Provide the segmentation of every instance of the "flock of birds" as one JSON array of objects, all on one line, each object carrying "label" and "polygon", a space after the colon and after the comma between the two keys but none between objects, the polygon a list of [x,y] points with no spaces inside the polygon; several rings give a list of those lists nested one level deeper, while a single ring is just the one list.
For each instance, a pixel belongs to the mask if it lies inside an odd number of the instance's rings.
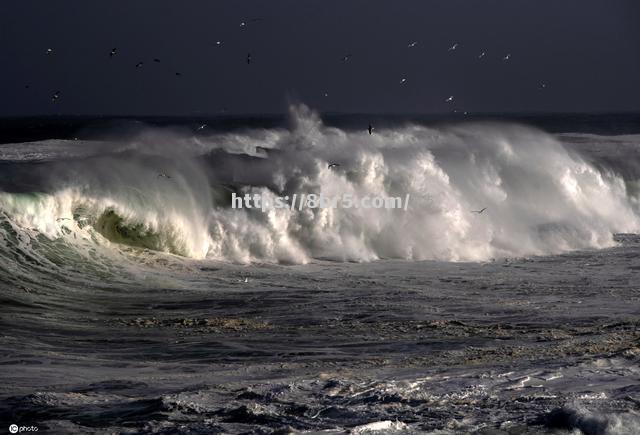
[{"label": "flock of birds", "polygon": [[[461,45],[457,42],[448,48],[448,51],[451,52],[456,51]],[[341,59],[343,63],[347,62],[354,56],[351,54],[345,54]],[[407,44],[407,48],[414,48],[418,45],[418,41],[413,41]],[[503,61],[509,61],[511,58],[511,53],[506,53],[502,58]],[[455,100],[454,96],[450,96],[445,99],[445,102],[451,103]],[[402,77],[399,82],[402,86],[407,83],[407,77]],[[486,55],[486,51],[482,51],[478,56],[478,59],[483,59]],[[540,83],[540,89],[546,88],[546,83]],[[325,92],[324,96],[328,97],[329,93]],[[371,130],[369,133],[371,134]]]},{"label": "flock of birds", "polygon": [[[241,21],[239,25],[240,29],[245,29],[251,23],[256,23],[262,21],[262,18],[253,18],[253,19]],[[455,52],[461,47],[460,43],[456,42],[448,47],[448,52]],[[344,63],[350,62],[354,54],[348,53],[339,59]],[[54,103],[59,100],[61,96],[61,91],[56,91],[51,95],[51,99]],[[118,47],[113,47],[108,54],[111,59],[118,55]],[[248,66],[253,62],[252,53],[248,52],[246,56],[246,62]],[[412,41],[407,44],[407,48],[412,49],[419,45],[419,41]],[[511,58],[511,53],[506,53],[500,58],[507,63]],[[477,55],[477,59],[484,59],[487,55],[487,51],[482,51]],[[456,98],[452,95],[443,100],[447,103],[453,103]],[[221,48],[224,44],[224,40],[217,40],[214,45]],[[46,48],[46,55],[54,55],[54,48]],[[405,85],[408,81],[407,77],[402,77],[399,81],[400,85]],[[144,65],[144,61],[140,61],[135,64],[135,68],[142,68]],[[543,82],[539,84],[538,89],[546,89],[547,84]],[[154,58],[153,63],[161,63],[160,58]],[[174,76],[181,77],[183,73],[176,71]],[[325,97],[329,96],[329,92],[324,92]],[[29,88],[29,84],[24,87]],[[453,110],[454,114],[458,110]],[[371,135],[371,128],[369,132]]]},{"label": "flock of birds", "polygon": [[[58,90],[53,93],[51,99],[54,102],[58,101],[61,95],[61,91]],[[115,47],[110,50],[109,55],[110,59],[114,57],[118,54],[118,49],[119,48]],[[49,56],[54,55],[54,48],[46,48],[45,54]],[[251,64],[252,60],[252,56],[250,52],[247,55],[246,60],[247,64]],[[145,65],[143,61],[139,61],[139,62],[135,64],[135,68],[141,68]],[[262,18],[254,18],[248,21],[252,23],[262,21]],[[222,40],[218,40],[214,43],[218,47],[220,47],[224,44]],[[241,21],[240,28],[244,28],[247,26],[247,21]],[[175,72],[175,76],[180,77],[183,75],[180,71]],[[153,61],[155,63],[161,63],[161,60],[158,58],[154,58]],[[30,85],[25,85],[25,88],[30,88]]]}]

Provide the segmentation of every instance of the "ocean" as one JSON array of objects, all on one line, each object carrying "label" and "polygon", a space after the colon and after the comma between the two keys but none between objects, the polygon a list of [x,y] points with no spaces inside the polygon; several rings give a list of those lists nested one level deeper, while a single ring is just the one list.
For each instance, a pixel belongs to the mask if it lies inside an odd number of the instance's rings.
[{"label": "ocean", "polygon": [[[640,114],[415,116],[319,114],[298,104],[285,116],[158,118],[75,117],[16,118],[0,120],[0,296],[2,303],[0,351],[0,422],[47,433],[338,433],[529,434],[552,433],[621,434],[640,432]],[[232,194],[272,197],[314,193],[332,197],[411,197],[407,210],[376,208],[233,209],[230,204]]]}]

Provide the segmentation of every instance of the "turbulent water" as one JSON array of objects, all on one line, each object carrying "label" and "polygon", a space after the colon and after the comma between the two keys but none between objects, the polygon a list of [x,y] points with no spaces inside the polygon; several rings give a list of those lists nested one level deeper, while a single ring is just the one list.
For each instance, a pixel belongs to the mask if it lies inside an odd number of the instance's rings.
[{"label": "turbulent water", "polygon": [[[264,433],[293,431],[454,433],[476,431],[508,433],[580,430],[588,434],[640,432],[639,348],[640,230],[640,135],[549,134],[534,128],[508,123],[471,122],[431,127],[410,123],[392,128],[352,129],[324,125],[319,116],[304,106],[292,107],[288,127],[218,130],[139,126],[127,139],[48,140],[0,145],[0,295],[3,305],[1,421],[59,432],[149,432]],[[231,194],[259,193],[268,198],[314,193],[330,197],[411,197],[407,210],[350,208],[255,210],[231,208]]]}]

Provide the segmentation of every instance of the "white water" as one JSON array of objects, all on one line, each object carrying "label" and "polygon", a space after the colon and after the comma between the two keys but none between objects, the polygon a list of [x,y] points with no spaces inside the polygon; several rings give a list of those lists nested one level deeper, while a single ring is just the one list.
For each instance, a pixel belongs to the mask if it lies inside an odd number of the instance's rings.
[{"label": "white water", "polygon": [[[390,130],[379,129],[371,136],[365,131],[345,131],[324,126],[318,116],[304,106],[292,107],[291,128],[214,134],[204,138],[170,130],[148,130],[129,143],[96,143],[76,141],[65,145],[62,159],[48,141],[38,152],[38,143],[29,145],[30,154],[52,161],[47,177],[48,192],[36,195],[0,193],[0,210],[19,227],[35,229],[53,239],[61,235],[64,227],[73,230],[92,229],[106,211],[111,210],[139,235],[154,234],[153,248],[195,258],[212,258],[234,262],[266,261],[304,263],[315,257],[347,261],[370,261],[385,257],[413,260],[480,261],[492,258],[552,254],[572,250],[613,246],[613,233],[639,231],[638,199],[626,190],[631,181],[586,161],[577,151],[568,150],[553,136],[523,126],[475,123],[446,128],[411,126]],[[409,210],[319,209],[258,211],[231,209],[220,182],[232,184],[242,192],[273,196],[315,193],[330,197],[343,195],[395,197],[410,194]],[[2,155],[10,160],[12,146],[4,146]],[[338,162],[341,166],[329,170],[326,163]],[[470,211],[487,207],[482,215]],[[73,159],[74,148],[83,159]],[[170,179],[158,177],[160,172],[170,175]]]}]

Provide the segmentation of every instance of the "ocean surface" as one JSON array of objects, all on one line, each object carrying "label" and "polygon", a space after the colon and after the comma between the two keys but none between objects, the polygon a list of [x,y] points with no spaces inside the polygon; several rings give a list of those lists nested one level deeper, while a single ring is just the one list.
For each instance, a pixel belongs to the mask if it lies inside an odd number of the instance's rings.
[{"label": "ocean surface", "polygon": [[[331,433],[640,434],[640,115],[412,116],[321,115],[299,104],[286,117],[206,118],[37,118],[0,120],[0,425],[36,426],[42,433],[219,433],[240,434]],[[410,195],[408,210],[347,208],[256,210],[230,208],[232,193],[270,197],[310,194],[394,197]]]}]

